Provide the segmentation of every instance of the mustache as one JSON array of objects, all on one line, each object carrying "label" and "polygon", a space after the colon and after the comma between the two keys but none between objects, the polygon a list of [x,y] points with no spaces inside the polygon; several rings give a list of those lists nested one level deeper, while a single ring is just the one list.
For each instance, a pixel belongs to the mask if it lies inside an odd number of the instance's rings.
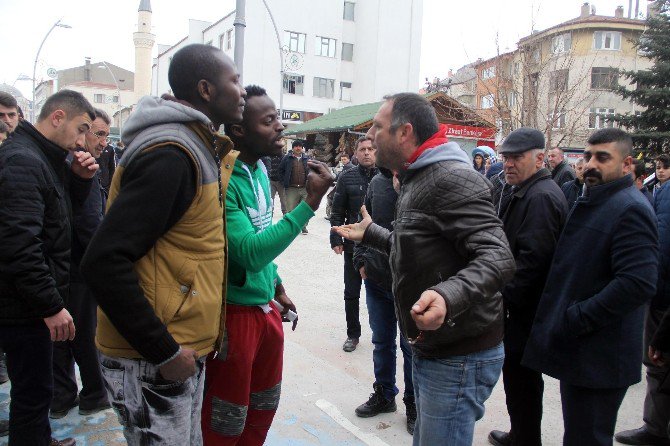
[{"label": "mustache", "polygon": [[591,177],[602,180],[602,174],[596,170],[592,168],[584,170],[583,175],[584,178]]}]

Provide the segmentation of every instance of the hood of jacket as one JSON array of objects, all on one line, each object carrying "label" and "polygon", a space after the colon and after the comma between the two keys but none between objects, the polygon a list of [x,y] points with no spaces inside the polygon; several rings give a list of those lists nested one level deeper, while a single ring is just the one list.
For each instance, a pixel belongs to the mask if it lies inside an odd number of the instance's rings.
[{"label": "hood of jacket", "polygon": [[137,135],[147,128],[161,124],[176,123],[200,122],[211,128],[212,125],[211,120],[201,112],[193,108],[176,101],[152,96],[144,96],[138,103],[135,109],[126,122],[123,129],[122,140],[126,147],[134,140]]},{"label": "hood of jacket", "polygon": [[471,162],[468,156],[456,142],[449,142],[426,150],[420,155],[416,161],[409,165],[408,170],[416,170],[441,161],[454,161],[461,162],[471,167]]}]

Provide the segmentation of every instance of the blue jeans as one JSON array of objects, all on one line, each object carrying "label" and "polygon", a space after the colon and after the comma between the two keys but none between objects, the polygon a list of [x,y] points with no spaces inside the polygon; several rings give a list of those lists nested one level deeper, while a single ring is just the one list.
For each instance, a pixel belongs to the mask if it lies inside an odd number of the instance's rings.
[{"label": "blue jeans", "polygon": [[483,417],[485,410],[484,405],[500,376],[504,358],[503,343],[494,348],[461,356],[456,356],[440,359],[431,359],[423,358],[415,354],[413,358],[413,375],[416,404],[418,414],[413,439],[413,446],[449,445],[454,446],[470,446],[473,441],[474,423]]},{"label": "blue jeans", "polygon": [[101,353],[100,358],[101,368],[110,402],[117,414],[124,429],[124,435],[129,446],[180,445],[201,446],[203,442],[201,424],[201,410],[204,386],[205,370],[205,357],[196,360],[196,374],[184,381],[169,381],[162,378],[156,366],[142,359],[130,359],[107,356]]},{"label": "blue jeans", "polygon": [[[369,322],[372,333],[372,341],[374,345],[373,358],[375,382],[382,386],[384,397],[389,400],[393,399],[398,393],[396,385],[396,354],[397,350],[396,339],[398,328],[394,305],[394,298],[392,292],[385,290],[372,281],[365,279],[366,299],[369,316]],[[404,396],[413,396],[414,392],[412,380],[412,354],[411,347],[405,338],[401,333],[400,338],[400,345],[403,356],[404,383],[405,387]]]}]

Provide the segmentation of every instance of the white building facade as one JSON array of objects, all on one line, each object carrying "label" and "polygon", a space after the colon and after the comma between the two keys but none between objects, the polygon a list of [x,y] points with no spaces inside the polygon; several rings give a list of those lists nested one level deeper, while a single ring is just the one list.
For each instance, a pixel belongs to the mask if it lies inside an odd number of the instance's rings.
[{"label": "white building facade", "polygon": [[[244,40],[243,85],[256,84],[266,89],[279,108],[281,90],[283,94],[283,121],[287,124],[300,122],[338,108],[381,100],[384,95],[407,91],[416,92],[418,88],[423,0],[363,0],[353,1],[331,0],[266,0],[276,22],[280,37],[284,63],[281,67],[279,45],[271,19],[261,0],[247,0],[245,15],[246,26]],[[176,51],[191,43],[209,44],[221,49],[233,59],[234,54],[235,34],[233,24],[235,11],[213,23],[189,20],[189,35],[173,46],[158,45],[158,55],[153,64],[152,94],[157,95],[169,92],[168,73],[169,62]]]}]

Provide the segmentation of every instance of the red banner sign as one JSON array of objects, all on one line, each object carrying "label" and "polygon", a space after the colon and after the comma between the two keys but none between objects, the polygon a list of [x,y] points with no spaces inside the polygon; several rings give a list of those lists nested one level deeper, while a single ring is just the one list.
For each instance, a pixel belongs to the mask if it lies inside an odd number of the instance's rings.
[{"label": "red banner sign", "polygon": [[447,133],[445,134],[449,137],[461,138],[480,139],[495,139],[496,129],[492,128],[465,126],[450,124],[445,124],[447,128]]}]

